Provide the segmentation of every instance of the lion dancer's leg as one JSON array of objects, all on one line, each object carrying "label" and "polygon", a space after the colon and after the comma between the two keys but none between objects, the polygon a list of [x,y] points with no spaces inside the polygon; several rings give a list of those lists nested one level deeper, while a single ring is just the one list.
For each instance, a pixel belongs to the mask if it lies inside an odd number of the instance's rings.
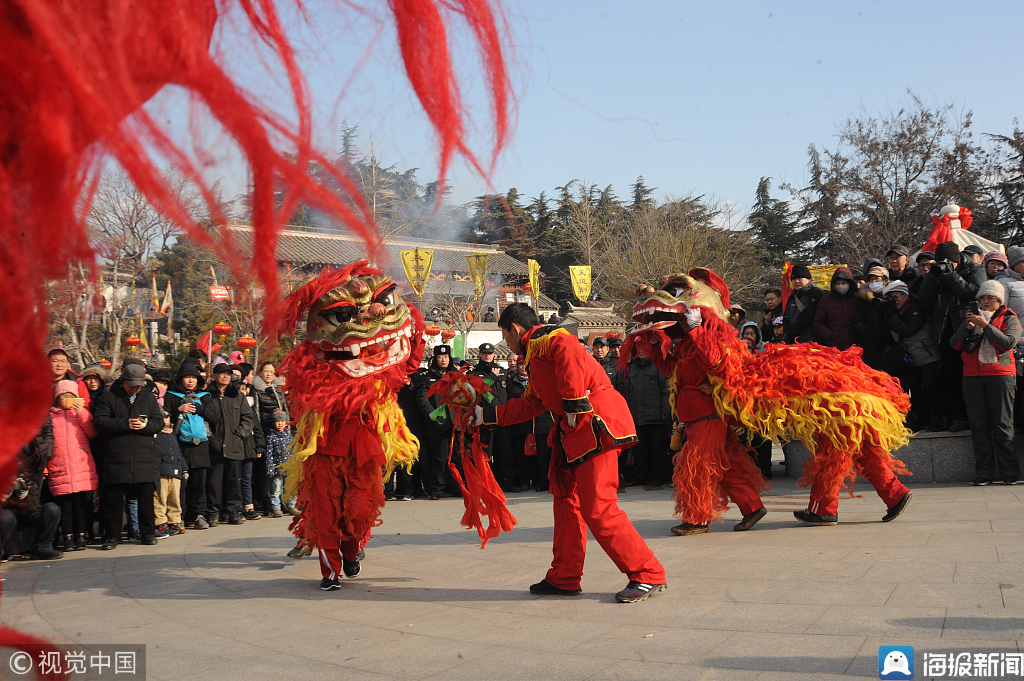
[{"label": "lion dancer's leg", "polygon": [[869,445],[863,447],[860,456],[855,458],[855,463],[858,467],[860,473],[873,487],[878,495],[886,506],[887,512],[882,520],[888,523],[902,512],[911,499],[912,493],[899,479],[886,462],[888,458],[887,452],[876,445]]},{"label": "lion dancer's leg", "polygon": [[675,458],[674,478],[676,514],[684,522],[671,530],[679,536],[707,532],[708,524],[727,509],[730,496],[737,503],[746,520],[749,515],[753,520],[746,526],[737,529],[748,529],[764,515],[759,493],[765,486],[764,480],[731,429],[719,417],[686,424],[687,441]]}]

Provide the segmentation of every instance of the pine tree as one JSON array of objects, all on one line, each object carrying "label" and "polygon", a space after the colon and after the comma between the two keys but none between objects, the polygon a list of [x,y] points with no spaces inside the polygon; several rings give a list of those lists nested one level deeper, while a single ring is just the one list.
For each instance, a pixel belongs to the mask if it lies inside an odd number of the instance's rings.
[{"label": "pine tree", "polygon": [[794,232],[795,223],[788,202],[772,199],[770,195],[771,177],[762,177],[757,188],[752,212],[747,216],[747,221],[756,236],[758,244],[762,251],[762,261],[764,265],[773,269],[779,269],[784,261],[799,255],[799,242]]}]

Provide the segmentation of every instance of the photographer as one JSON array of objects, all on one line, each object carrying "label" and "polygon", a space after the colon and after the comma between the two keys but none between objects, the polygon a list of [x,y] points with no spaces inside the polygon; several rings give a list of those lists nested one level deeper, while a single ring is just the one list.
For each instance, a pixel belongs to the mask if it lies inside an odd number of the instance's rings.
[{"label": "photographer", "polygon": [[[889,361],[886,370],[900,378],[904,388],[910,390],[912,406],[908,420],[914,430],[922,429],[927,422],[930,431],[940,431],[946,429],[940,413],[941,407],[937,392],[941,354],[929,330],[927,310],[917,297],[909,292],[908,286],[902,281],[893,281],[883,289],[884,298],[880,313],[895,344],[885,353]],[[891,366],[895,363],[904,362],[909,357],[909,363],[902,367]]]},{"label": "photographer", "polygon": [[28,554],[34,559],[47,560],[60,559],[63,554],[52,546],[61,518],[60,508],[53,502],[43,503],[41,498],[46,468],[53,455],[54,439],[52,424],[48,414],[39,433],[21,449],[17,463],[17,474],[9,488],[0,495],[0,555],[6,559],[13,555]]},{"label": "photographer", "polygon": [[971,257],[960,252],[956,242],[949,241],[941,244],[936,248],[936,261],[931,267],[921,286],[920,299],[929,310],[932,337],[939,346],[942,357],[939,386],[943,391],[944,416],[949,424],[949,430],[954,432],[966,430],[969,426],[962,388],[964,371],[961,353],[953,351],[950,342],[952,335],[962,324],[965,318],[967,304],[976,298],[979,288],[987,279],[985,269]]},{"label": "photographer", "polygon": [[1005,304],[1005,290],[1000,282],[988,281],[980,286],[977,301],[966,313],[966,318],[951,338],[951,347],[962,352],[964,369],[963,390],[968,412],[976,462],[975,486],[984,486],[1000,476],[1005,484],[1015,484],[1019,475],[1019,467],[1013,444],[1013,402],[1016,385],[1016,366],[1014,350],[1022,335],[1019,319]]}]

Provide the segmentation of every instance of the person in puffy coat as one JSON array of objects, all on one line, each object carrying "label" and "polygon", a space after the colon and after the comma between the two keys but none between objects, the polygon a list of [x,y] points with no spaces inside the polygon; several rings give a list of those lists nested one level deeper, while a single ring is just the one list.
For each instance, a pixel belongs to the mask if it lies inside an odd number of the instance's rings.
[{"label": "person in puffy coat", "polygon": [[857,339],[854,330],[854,318],[859,305],[863,304],[857,296],[852,271],[846,267],[839,267],[831,277],[830,292],[821,297],[814,316],[813,328],[820,344],[844,350],[855,344]]},{"label": "person in puffy coat", "polygon": [[635,484],[650,487],[658,487],[671,480],[672,466],[669,445],[671,434],[671,412],[670,383],[668,377],[659,370],[643,350],[638,348],[637,356],[629,363],[622,377],[627,387],[627,401],[639,440],[630,450],[632,461],[632,477]]},{"label": "person in puffy coat", "polygon": [[999,282],[990,279],[979,286],[977,298],[980,308],[977,315],[968,309],[965,319],[949,341],[953,349],[962,352],[964,370],[963,391],[973,442],[976,465],[974,485],[983,486],[1000,477],[1005,484],[1015,484],[1019,476],[1019,466],[1013,444],[1014,433],[1012,407],[1016,384],[1016,365],[1014,350],[1023,335],[1018,317],[1005,304],[1005,290]]},{"label": "person in puffy coat", "polygon": [[[1024,313],[1024,248],[1018,247],[1009,247],[1006,252],[1008,268],[996,274],[995,280],[1004,286],[1006,297],[1005,304],[1020,318]],[[1024,338],[1017,348],[1015,353],[1017,364],[1016,390],[1014,402],[1014,423],[1019,428],[1024,429],[1024,378]]]},{"label": "person in puffy coat", "polygon": [[[911,294],[906,282],[895,280],[883,288],[884,299],[879,311],[893,341],[904,349],[911,362],[902,375],[897,375],[905,389],[910,391],[912,406],[908,420],[912,429],[919,429],[927,422],[929,431],[945,431],[946,424],[941,412],[941,400],[938,386],[941,354],[931,332],[928,322],[928,310],[916,295]],[[898,348],[889,351],[898,353]]]},{"label": "person in puffy coat", "polygon": [[70,380],[61,380],[56,384],[54,393],[55,401],[50,413],[54,437],[54,454],[47,467],[49,489],[61,511],[61,522],[64,538],[65,550],[84,550],[87,545],[86,529],[88,493],[98,489],[98,477],[96,464],[91,452],[89,440],[99,435],[92,422],[92,416],[79,395],[79,382]]},{"label": "person in puffy coat", "polygon": [[[177,425],[191,414],[199,415],[206,423],[209,434],[206,439],[187,439],[179,436],[179,445],[189,474],[184,488],[183,525],[198,530],[209,528],[209,502],[207,488],[211,466],[210,437],[221,421],[219,404],[206,389],[199,362],[185,360],[179,368],[174,383],[165,394],[164,408],[172,417],[172,422]],[[184,398],[191,395],[195,397]]]}]

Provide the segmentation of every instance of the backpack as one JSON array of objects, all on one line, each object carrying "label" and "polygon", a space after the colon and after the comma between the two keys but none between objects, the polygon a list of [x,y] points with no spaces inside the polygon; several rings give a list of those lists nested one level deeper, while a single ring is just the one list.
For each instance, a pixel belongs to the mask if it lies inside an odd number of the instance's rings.
[{"label": "backpack", "polygon": [[[182,442],[197,444],[208,440],[211,434],[208,424],[202,416],[196,413],[189,414],[179,413],[178,419],[175,425],[174,432]],[[167,390],[169,394],[181,398],[183,402],[190,401],[195,404],[201,403],[201,398],[210,394],[206,392],[196,393],[192,392],[185,394],[174,392]]]}]

